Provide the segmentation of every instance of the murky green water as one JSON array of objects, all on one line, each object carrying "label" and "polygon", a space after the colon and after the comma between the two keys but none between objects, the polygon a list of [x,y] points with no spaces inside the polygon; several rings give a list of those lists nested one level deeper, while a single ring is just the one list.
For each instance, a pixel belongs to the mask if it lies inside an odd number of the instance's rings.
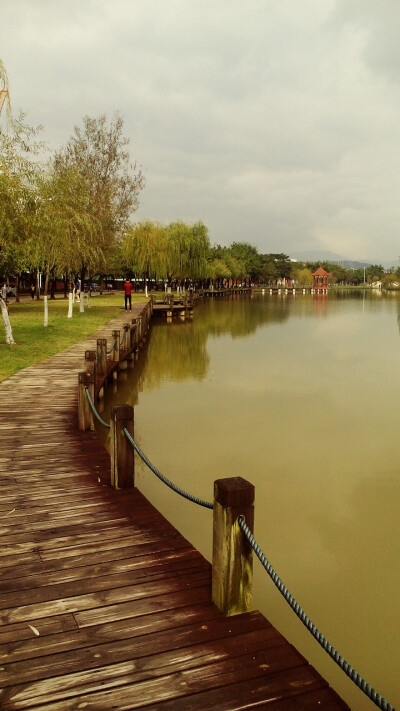
[{"label": "murky green water", "polygon": [[[135,404],[135,438],[152,462],[170,479],[198,496],[212,501],[213,481],[217,478],[241,475],[256,485],[255,536],[284,582],[322,632],[339,651],[387,700],[400,709],[399,639],[400,621],[400,338],[399,334],[400,304],[397,296],[355,293],[323,297],[264,294],[245,298],[207,300],[196,309],[193,322],[168,324],[158,319],[147,345],[133,371],[121,376],[112,402]],[[376,708],[330,660],[297,619],[255,559],[255,605],[302,652],[357,711]],[[176,496],[138,462],[136,480],[143,492],[206,557],[211,558],[212,513]]]}]

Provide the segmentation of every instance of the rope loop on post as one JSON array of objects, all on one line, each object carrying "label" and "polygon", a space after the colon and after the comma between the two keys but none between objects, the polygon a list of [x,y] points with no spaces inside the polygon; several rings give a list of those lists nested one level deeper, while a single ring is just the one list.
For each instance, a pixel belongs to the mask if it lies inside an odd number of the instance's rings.
[{"label": "rope loop on post", "polygon": [[90,393],[87,387],[85,387],[85,392],[89,403],[93,413],[96,418],[102,426],[108,429],[110,429],[111,426],[102,419],[95,406],[90,395]]},{"label": "rope loop on post", "polygon": [[286,587],[268,560],[255,539],[243,516],[239,516],[238,521],[239,526],[243,534],[247,539],[253,550],[256,555],[279,591],[288,603],[297,616],[321,646],[354,683],[362,691],[383,711],[396,711],[395,707],[390,704],[375,690],[365,681],[362,677],[339,653],[328,641],[309,618],[305,612]]},{"label": "rope loop on post", "polygon": [[126,428],[122,428],[122,433],[126,436],[128,440],[142,460],[155,475],[166,485],[184,498],[205,508],[213,509],[213,503],[199,498],[185,491],[166,478],[149,460],[136,443]]},{"label": "rope loop on post", "polygon": [[114,351],[117,339],[115,337],[112,344],[112,345],[110,349],[111,350],[107,350],[107,355],[109,355]]}]

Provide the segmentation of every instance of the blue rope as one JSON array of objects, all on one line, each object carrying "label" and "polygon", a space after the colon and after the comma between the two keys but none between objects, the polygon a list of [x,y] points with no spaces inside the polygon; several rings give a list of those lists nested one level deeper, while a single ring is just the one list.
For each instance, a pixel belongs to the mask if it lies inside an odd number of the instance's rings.
[{"label": "blue rope", "polygon": [[107,350],[107,354],[111,354],[114,350],[116,344],[116,340],[117,340],[115,337],[112,345],[110,349],[111,350]]},{"label": "blue rope", "polygon": [[85,392],[91,408],[93,413],[102,426],[103,426],[109,430],[111,426],[102,419],[95,406],[90,395],[90,393],[87,387],[85,387]]},{"label": "blue rope", "polygon": [[238,523],[243,533],[247,539],[256,555],[271,578],[275,585],[298,617],[321,646],[346,674],[378,707],[384,711],[396,711],[396,709],[391,705],[363,679],[359,673],[350,665],[328,641],[309,618],[281,580],[256,541],[247,525],[243,516],[239,516]]},{"label": "blue rope", "polygon": [[199,505],[209,509],[213,509],[213,503],[198,498],[185,491],[173,483],[163,475],[159,471],[149,460],[136,443],[126,428],[123,426],[122,431],[139,456],[156,476],[174,491],[183,497]]}]

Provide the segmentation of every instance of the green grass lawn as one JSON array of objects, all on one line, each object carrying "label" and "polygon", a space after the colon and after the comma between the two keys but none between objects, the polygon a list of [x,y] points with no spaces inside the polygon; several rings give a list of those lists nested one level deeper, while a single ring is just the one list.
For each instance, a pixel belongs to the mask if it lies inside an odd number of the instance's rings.
[{"label": "green grass lawn", "polygon": [[[87,309],[85,302],[85,313],[79,313],[79,303],[74,304],[73,319],[67,319],[68,307],[68,300],[58,295],[55,300],[49,300],[49,325],[45,328],[43,324],[44,317],[43,308],[43,300],[38,301],[29,299],[23,297],[21,303],[16,304],[14,299],[10,299],[10,307],[9,311],[11,324],[16,345],[6,345],[4,323],[0,318],[0,382],[16,372],[28,366],[38,362],[88,337],[121,312],[124,302],[124,297],[122,292],[112,294],[94,295],[91,300],[91,308]],[[146,301],[144,294],[132,294],[132,301],[137,303]]]}]

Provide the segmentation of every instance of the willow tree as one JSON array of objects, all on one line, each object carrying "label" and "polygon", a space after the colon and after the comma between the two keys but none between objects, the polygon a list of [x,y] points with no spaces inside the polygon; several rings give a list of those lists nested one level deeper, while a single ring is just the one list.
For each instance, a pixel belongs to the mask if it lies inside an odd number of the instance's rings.
[{"label": "willow tree", "polygon": [[169,224],[166,229],[167,239],[168,267],[168,278],[177,280],[180,284],[187,279],[199,279],[207,276],[208,270],[207,258],[209,253],[210,246],[207,227],[201,222],[189,225],[181,221],[177,221]]},{"label": "willow tree", "polygon": [[[108,123],[105,114],[97,118],[83,117],[83,127],[76,126],[72,136],[64,147],[54,155],[53,168],[55,176],[66,181],[73,171],[82,187],[86,202],[84,212],[84,217],[90,220],[91,230],[85,230],[86,246],[79,242],[80,254],[77,246],[77,257],[80,263],[80,275],[83,288],[86,275],[95,273],[129,226],[132,216],[139,203],[139,194],[145,184],[141,170],[130,159],[128,149],[129,140],[123,136],[123,119],[117,115]],[[81,196],[77,194],[74,210],[77,215],[81,208]]]},{"label": "willow tree", "polygon": [[217,284],[220,281],[229,278],[231,274],[229,269],[226,263],[223,259],[219,258],[214,258],[209,261],[208,264],[207,276],[213,285],[216,280]]},{"label": "willow tree", "polygon": [[167,271],[167,258],[166,249],[165,228],[161,225],[148,220],[141,222],[129,229],[125,235],[122,245],[122,255],[125,264],[129,265],[130,269],[143,277],[145,286],[145,294],[148,295],[148,279],[154,279],[165,278]]},{"label": "willow tree", "polygon": [[[86,211],[87,199],[85,192],[86,184],[81,181],[78,173],[72,168],[63,172],[61,176],[48,174],[39,181],[30,223],[30,233],[26,248],[30,269],[44,274],[44,325],[48,326],[48,295],[50,274],[57,272],[66,273],[69,277],[69,290],[68,317],[72,318],[73,306],[72,276],[78,272],[82,258],[90,260],[93,241],[92,236],[96,225]],[[83,298],[79,304],[83,307]]]},{"label": "willow tree", "polygon": [[[15,197],[13,193],[13,187],[10,183],[10,176],[6,170],[7,166],[3,157],[3,150],[1,150],[0,159],[0,259],[2,259],[4,254],[4,248],[13,232],[13,213],[15,205]],[[7,74],[4,65],[0,59],[0,80],[1,84],[0,93],[0,114],[5,102],[8,118],[10,113],[10,105]],[[11,345],[15,343],[6,305],[0,294],[0,308],[5,329],[6,338],[6,342]],[[0,129],[0,136],[1,146],[3,149],[4,134]]]},{"label": "willow tree", "polygon": [[[3,65],[0,60],[0,82],[2,97],[6,103],[6,115],[0,126],[0,263],[18,249],[22,249],[27,233],[28,216],[35,198],[36,182],[41,166],[32,157],[44,146],[37,142],[36,136],[41,127],[33,128],[27,125],[25,121],[25,115],[21,113],[16,120],[12,117],[6,73]],[[6,343],[15,344],[6,304],[0,298],[0,307],[6,331]]]}]

